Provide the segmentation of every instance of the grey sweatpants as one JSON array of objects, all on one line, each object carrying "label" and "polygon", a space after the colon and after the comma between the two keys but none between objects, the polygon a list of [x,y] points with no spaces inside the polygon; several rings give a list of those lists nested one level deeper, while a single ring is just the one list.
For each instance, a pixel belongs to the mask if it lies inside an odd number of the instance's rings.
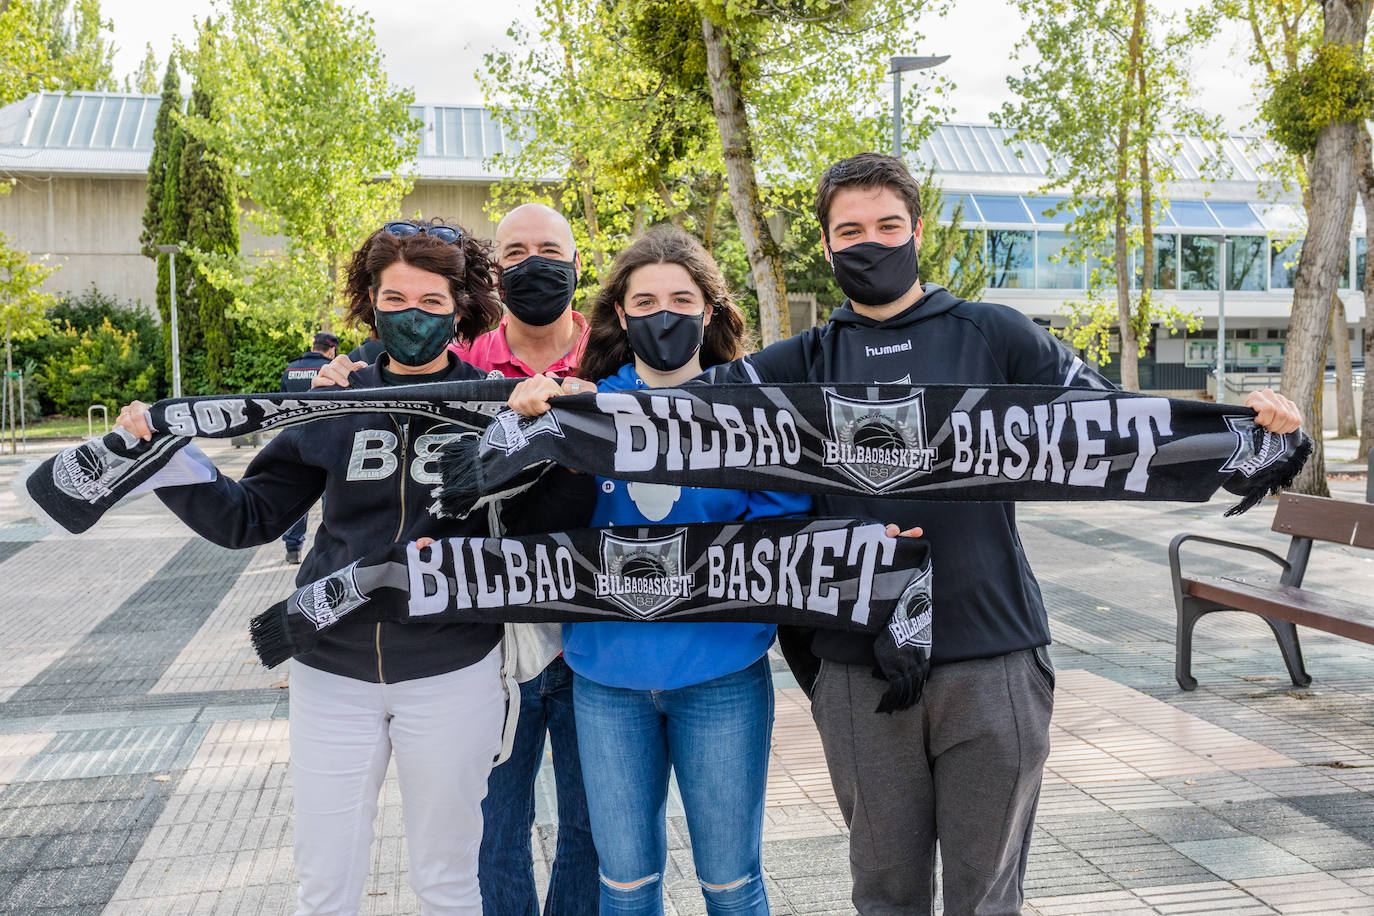
[{"label": "grey sweatpants", "polygon": [[1048,732],[1053,704],[1053,672],[1044,649],[933,667],[920,704],[892,715],[874,713],[886,684],[867,668],[823,662],[813,695],[813,711],[839,805],[850,830],[850,858],[854,905],[860,916],[928,916],[933,912],[935,851],[938,838],[942,859],[944,912],[950,916],[1002,916],[1021,913],[1023,878],[1044,763],[1050,749]]}]

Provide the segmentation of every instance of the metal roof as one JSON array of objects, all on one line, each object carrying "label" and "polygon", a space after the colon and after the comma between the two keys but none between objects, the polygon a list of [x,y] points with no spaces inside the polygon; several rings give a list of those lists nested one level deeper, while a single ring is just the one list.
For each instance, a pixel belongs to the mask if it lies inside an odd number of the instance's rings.
[{"label": "metal roof", "polygon": [[[924,167],[933,167],[936,173],[1044,179],[1051,177],[1050,164],[1054,159],[1042,144],[1014,140],[1009,132],[997,126],[965,123],[940,124],[919,146],[914,159]],[[1197,137],[1177,137],[1178,149],[1171,158],[1178,181],[1195,181],[1207,179],[1203,165],[1209,158],[1229,167],[1229,180],[1255,182],[1263,179],[1263,166],[1281,155],[1272,143],[1256,136],[1227,136],[1211,149]]]}]

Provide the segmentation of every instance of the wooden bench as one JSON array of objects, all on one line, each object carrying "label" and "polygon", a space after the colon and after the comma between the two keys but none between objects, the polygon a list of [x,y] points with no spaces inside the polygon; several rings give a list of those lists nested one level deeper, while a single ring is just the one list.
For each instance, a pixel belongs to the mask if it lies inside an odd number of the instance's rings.
[{"label": "wooden bench", "polygon": [[[1216,610],[1238,610],[1258,614],[1273,629],[1293,683],[1305,687],[1312,681],[1304,666],[1296,625],[1311,627],[1374,645],[1374,579],[1351,584],[1350,591],[1371,596],[1358,603],[1323,595],[1301,587],[1314,541],[1324,541],[1374,550],[1374,504],[1349,502],[1334,499],[1293,494],[1281,495],[1271,530],[1291,536],[1286,559],[1262,547],[1183,533],[1172,539],[1168,552],[1177,616],[1176,645],[1176,679],[1182,689],[1193,690],[1198,684],[1191,674],[1192,633],[1198,619]],[[1277,581],[1248,575],[1212,577],[1183,577],[1180,568],[1179,549],[1188,540],[1248,551],[1269,558],[1283,570]]]}]

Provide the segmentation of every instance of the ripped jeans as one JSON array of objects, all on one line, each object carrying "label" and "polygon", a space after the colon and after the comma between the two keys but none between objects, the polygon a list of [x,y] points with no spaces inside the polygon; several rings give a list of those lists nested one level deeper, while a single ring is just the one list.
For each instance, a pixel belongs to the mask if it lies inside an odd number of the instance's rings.
[{"label": "ripped jeans", "polygon": [[600,861],[600,913],[604,916],[663,916],[662,879],[667,857],[666,808],[670,769],[675,770],[685,812],[695,867],[709,916],[769,914],[761,869],[762,821],[774,702],[771,677],[766,656],[744,670],[692,686],[656,691],[608,687],[576,675],[574,699],[579,749],[594,841]]}]

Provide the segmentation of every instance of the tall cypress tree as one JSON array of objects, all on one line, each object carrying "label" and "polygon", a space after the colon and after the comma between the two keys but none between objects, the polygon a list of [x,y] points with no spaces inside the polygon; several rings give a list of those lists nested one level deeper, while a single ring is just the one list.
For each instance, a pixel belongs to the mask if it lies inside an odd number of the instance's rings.
[{"label": "tall cypress tree", "polygon": [[[236,184],[232,171],[209,151],[204,142],[188,133],[181,159],[179,196],[185,203],[187,244],[202,253],[236,257],[240,244]],[[198,269],[189,274],[188,306],[193,301],[198,310],[195,325],[203,363],[196,361],[202,368],[196,389],[211,393],[224,392],[224,370],[229,360],[231,333],[225,316],[233,295],[228,291],[214,286]],[[191,115],[208,121],[214,119],[213,96],[197,82],[192,94]]]},{"label": "tall cypress tree", "polygon": [[[183,102],[174,58],[169,57],[154,134],[154,144],[149,166],[143,227],[140,237],[143,253],[157,262],[156,304],[162,325],[166,358],[164,375],[170,382],[172,361],[170,310],[171,291],[169,257],[157,251],[157,244],[184,243],[187,220],[185,206],[179,194],[181,160],[186,139],[181,120]],[[187,309],[184,300],[190,264],[185,255],[178,255],[176,266],[180,350],[186,353],[189,328],[186,323]]]},{"label": "tall cypress tree", "polygon": [[153,147],[147,174],[146,203],[140,242],[144,255],[155,260],[159,259],[160,254],[154,246],[162,242],[162,200],[168,164],[168,149],[176,112],[180,111],[182,102],[174,56],[169,58],[163,80],[161,102],[156,119],[153,137]]}]

